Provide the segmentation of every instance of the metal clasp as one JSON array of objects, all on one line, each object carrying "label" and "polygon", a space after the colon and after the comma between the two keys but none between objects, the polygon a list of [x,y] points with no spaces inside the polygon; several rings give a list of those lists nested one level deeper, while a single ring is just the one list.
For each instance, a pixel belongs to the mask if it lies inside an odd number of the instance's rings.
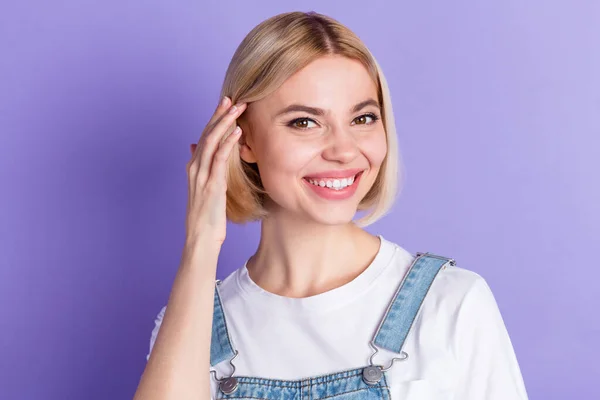
[{"label": "metal clasp", "polygon": [[373,364],[373,357],[377,354],[379,350],[373,343],[373,341],[370,341],[369,344],[374,351],[371,355],[369,359],[369,366],[363,369],[363,381],[369,385],[375,385],[380,381],[383,376],[383,372],[384,372],[392,368],[394,361],[403,361],[407,360],[409,356],[406,352],[400,351],[401,357],[393,357],[389,366],[386,369],[382,366]]},{"label": "metal clasp", "polygon": [[239,352],[236,350],[234,356],[229,360],[229,364],[231,365],[233,369],[231,373],[228,377],[218,378],[214,369],[210,371],[214,378],[219,384],[219,388],[222,392],[226,394],[230,394],[237,390],[239,383],[237,378],[233,377],[235,370],[235,366],[232,361],[238,356]]}]

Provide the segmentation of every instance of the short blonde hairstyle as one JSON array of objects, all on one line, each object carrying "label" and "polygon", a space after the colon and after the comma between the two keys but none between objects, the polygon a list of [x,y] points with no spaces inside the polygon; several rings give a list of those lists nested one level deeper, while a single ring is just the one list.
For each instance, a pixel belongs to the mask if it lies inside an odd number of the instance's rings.
[{"label": "short blonde hairstyle", "polygon": [[[258,101],[277,90],[289,77],[319,57],[330,55],[341,55],[361,62],[377,85],[378,97],[387,139],[387,153],[377,177],[372,187],[359,204],[358,210],[370,210],[367,214],[355,222],[359,226],[366,226],[376,221],[388,212],[395,200],[399,186],[399,168],[400,162],[395,125],[389,91],[385,77],[377,62],[366,46],[351,30],[332,18],[315,12],[289,12],[274,16],[264,21],[251,30],[236,50],[228,67],[220,96],[229,96],[233,103]],[[250,164],[241,159],[239,149],[235,146],[228,161],[227,176],[227,196],[226,212],[228,220],[238,224],[258,220],[268,215],[264,205],[267,194],[262,184],[256,164]],[[243,121],[243,115],[237,120],[241,125]]]}]

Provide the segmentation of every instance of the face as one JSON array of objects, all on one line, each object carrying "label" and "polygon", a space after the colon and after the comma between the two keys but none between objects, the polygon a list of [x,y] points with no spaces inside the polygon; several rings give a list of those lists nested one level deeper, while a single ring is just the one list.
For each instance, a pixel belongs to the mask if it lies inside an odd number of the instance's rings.
[{"label": "face", "polygon": [[319,223],[331,225],[349,223],[354,216],[361,200],[373,185],[387,152],[386,137],[382,121],[376,86],[365,68],[360,62],[340,56],[327,56],[316,60],[292,76],[275,92],[262,100],[250,103],[244,115],[241,156],[246,162],[257,163],[262,182],[271,199],[267,207],[273,217],[283,214],[296,217],[307,218]]}]

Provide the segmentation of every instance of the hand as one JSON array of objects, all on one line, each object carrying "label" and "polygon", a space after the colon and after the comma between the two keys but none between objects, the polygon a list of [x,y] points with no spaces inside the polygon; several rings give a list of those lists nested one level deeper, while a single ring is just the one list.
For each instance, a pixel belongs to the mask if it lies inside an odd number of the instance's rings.
[{"label": "hand", "polygon": [[203,131],[198,143],[190,146],[192,157],[186,165],[188,176],[188,200],[186,216],[186,227],[187,239],[194,241],[201,237],[204,240],[214,240],[220,245],[224,242],[226,234],[226,173],[227,161],[233,148],[239,140],[241,133],[241,129],[238,125],[232,133],[224,139],[225,133],[229,131],[235,121],[243,112],[248,104],[243,103],[230,107],[231,100],[226,96],[219,105]]}]

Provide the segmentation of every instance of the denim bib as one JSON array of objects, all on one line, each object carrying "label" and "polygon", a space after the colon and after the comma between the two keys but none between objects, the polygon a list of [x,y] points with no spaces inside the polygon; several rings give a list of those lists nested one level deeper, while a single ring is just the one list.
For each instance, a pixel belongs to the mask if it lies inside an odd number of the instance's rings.
[{"label": "denim bib", "polygon": [[[427,253],[416,253],[416,256],[390,302],[373,338],[369,344],[374,351],[370,357],[368,365],[323,375],[294,380],[283,380],[244,376],[234,376],[235,370],[232,360],[238,355],[238,351],[233,349],[229,334],[218,288],[220,281],[216,283],[215,288],[210,363],[213,366],[228,359],[234,370],[229,377],[217,378],[215,371],[211,371],[219,383],[218,399],[231,399],[238,398],[272,400],[317,400],[334,397],[340,400],[391,400],[386,374],[396,360],[403,361],[408,358],[408,354],[401,350],[430,287],[441,269],[456,263],[453,259]],[[388,367],[373,364],[373,358],[378,351],[377,347],[398,353],[400,357],[394,357]]]}]

